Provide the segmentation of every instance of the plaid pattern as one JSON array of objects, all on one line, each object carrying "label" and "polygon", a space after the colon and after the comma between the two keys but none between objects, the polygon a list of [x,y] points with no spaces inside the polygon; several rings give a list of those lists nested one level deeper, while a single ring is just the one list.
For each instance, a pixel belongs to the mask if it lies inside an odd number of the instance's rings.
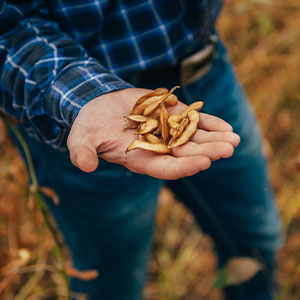
[{"label": "plaid pattern", "polygon": [[72,124],[80,108],[89,101],[102,94],[133,86],[120,79],[123,75],[158,66],[174,65],[187,47],[195,40],[204,39],[211,31],[222,4],[222,0],[150,0],[146,1],[132,0],[66,0],[6,1],[0,0],[0,109],[19,120],[25,127],[31,136],[62,150],[66,148],[66,139]]}]

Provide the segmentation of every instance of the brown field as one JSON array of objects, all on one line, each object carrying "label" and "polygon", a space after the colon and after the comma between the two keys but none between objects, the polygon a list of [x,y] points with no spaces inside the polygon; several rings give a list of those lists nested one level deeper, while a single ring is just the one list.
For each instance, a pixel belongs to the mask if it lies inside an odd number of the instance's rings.
[{"label": "brown field", "polygon": [[[285,244],[279,253],[279,264],[278,277],[283,300],[293,300],[300,299],[300,287],[298,283],[300,278],[300,136],[300,89],[300,3],[296,0],[232,0],[227,2],[218,24],[221,34],[229,49],[237,72],[257,115],[265,137],[265,144],[270,162],[271,175],[283,221],[285,236]],[[28,197],[27,174],[15,148],[7,137],[3,135],[3,129],[0,125],[0,300],[41,299],[64,299],[65,292],[63,282],[59,273],[55,268],[57,261],[54,251],[54,243],[37,209],[28,209]],[[161,197],[161,204],[158,214],[156,237],[150,267],[149,282],[145,291],[145,299],[150,300],[198,300],[202,299],[217,300],[223,299],[221,291],[212,288],[211,285],[216,273],[215,267],[216,263],[212,248],[212,241],[200,231],[189,213],[175,201],[172,194],[167,190],[163,190]]]}]

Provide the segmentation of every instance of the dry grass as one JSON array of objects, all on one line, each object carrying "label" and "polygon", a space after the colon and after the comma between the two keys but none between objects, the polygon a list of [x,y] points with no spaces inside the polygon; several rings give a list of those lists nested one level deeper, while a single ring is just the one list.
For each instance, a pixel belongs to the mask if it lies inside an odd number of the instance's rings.
[{"label": "dry grass", "polygon": [[[299,236],[300,226],[300,149],[299,113],[300,109],[300,5],[297,0],[230,0],[227,4],[218,23],[223,37],[231,52],[236,69],[256,112],[265,136],[265,142],[270,161],[271,173],[286,234],[286,242],[279,254],[279,280],[281,289],[290,281],[291,285],[284,300],[292,300],[300,298],[300,289],[297,284],[300,278],[300,240]],[[54,260],[53,243],[49,235],[43,228],[39,215],[34,211],[29,210],[26,203],[28,194],[26,185],[27,175],[15,149],[8,140],[1,138],[0,148],[0,299],[6,300],[17,299],[56,299],[54,295],[64,293],[59,275],[53,268]],[[210,288],[214,276],[215,258],[213,254],[211,241],[198,230],[192,218],[182,206],[174,201],[172,194],[165,189],[161,196],[161,206],[158,216],[158,225],[155,246],[150,266],[150,279],[146,289],[146,299],[174,300],[179,299],[194,300],[203,299],[218,300],[223,299],[221,292]],[[27,268],[35,263],[39,266]],[[17,250],[25,247],[23,253]]]}]

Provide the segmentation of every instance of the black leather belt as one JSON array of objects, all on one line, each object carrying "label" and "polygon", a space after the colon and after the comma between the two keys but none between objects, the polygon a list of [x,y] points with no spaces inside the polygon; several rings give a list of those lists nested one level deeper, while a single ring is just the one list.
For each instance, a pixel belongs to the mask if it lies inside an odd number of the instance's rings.
[{"label": "black leather belt", "polygon": [[216,51],[217,35],[214,34],[210,36],[208,41],[204,45],[203,43],[194,45],[192,49],[188,49],[186,54],[180,59],[176,65],[172,66],[168,66],[160,68],[154,68],[145,70],[134,74],[127,77],[125,75],[124,80],[135,84],[134,78],[138,78],[138,82],[140,86],[156,83],[161,86],[164,86],[164,83],[177,85],[184,86],[190,84],[199,79],[206,73],[208,72],[214,59],[216,55]]}]

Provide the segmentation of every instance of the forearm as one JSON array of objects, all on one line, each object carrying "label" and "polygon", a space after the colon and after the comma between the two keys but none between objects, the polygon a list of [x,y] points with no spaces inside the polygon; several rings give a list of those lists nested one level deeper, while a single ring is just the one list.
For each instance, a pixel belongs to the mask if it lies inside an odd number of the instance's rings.
[{"label": "forearm", "polygon": [[85,49],[71,39],[68,35],[63,32],[55,22],[46,19],[45,11],[40,7],[34,7],[30,10],[28,6],[16,7],[1,2],[0,15],[0,24],[7,24],[1,28],[0,43],[0,92],[2,96],[0,100],[0,106],[3,111],[19,120],[28,130],[30,134],[45,142],[49,143],[58,148],[65,148],[67,134],[78,112],[83,105],[96,97],[108,92],[131,87],[115,75],[111,74],[95,59],[91,58]]}]

